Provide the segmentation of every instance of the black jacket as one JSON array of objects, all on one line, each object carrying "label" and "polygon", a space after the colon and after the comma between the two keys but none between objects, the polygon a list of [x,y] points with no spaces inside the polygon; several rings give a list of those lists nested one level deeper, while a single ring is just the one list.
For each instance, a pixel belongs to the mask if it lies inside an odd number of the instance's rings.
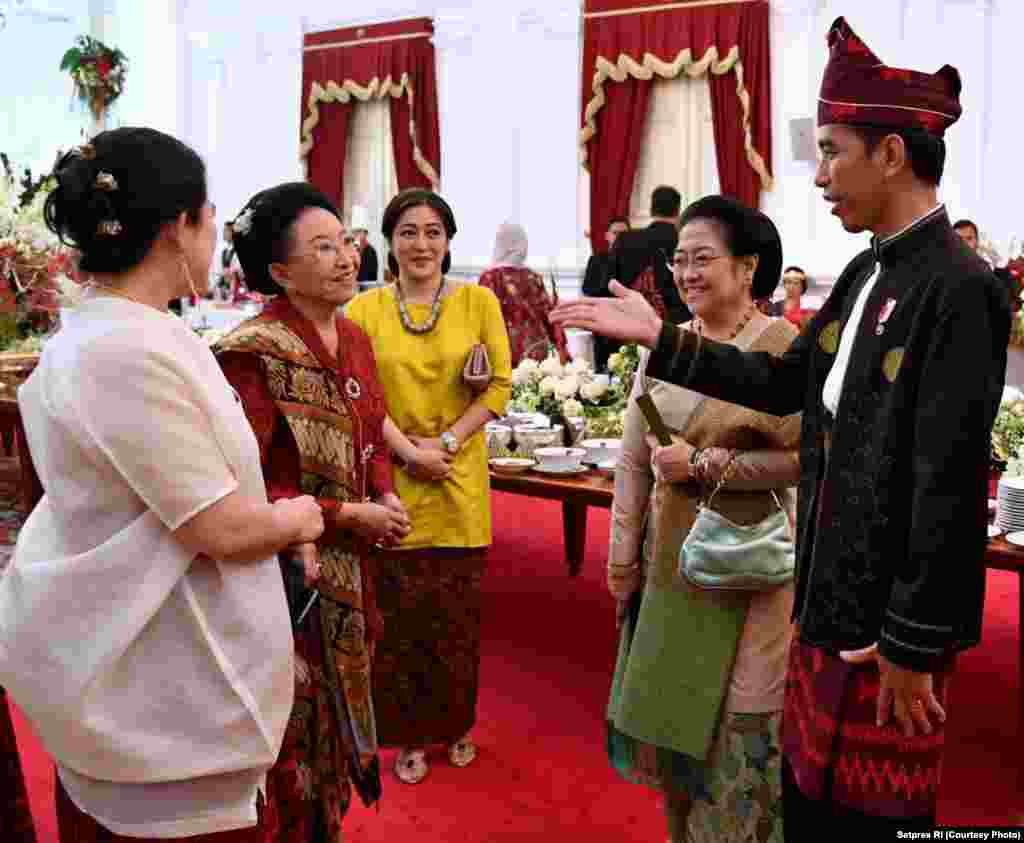
[{"label": "black jacket", "polygon": [[[795,616],[801,640],[832,652],[868,646],[877,641],[884,657],[901,666],[920,671],[934,671],[953,653],[980,641],[984,589],[990,435],[1004,385],[1010,318],[1004,290],[985,263],[966,249],[941,208],[902,232],[856,257],[838,279],[827,301],[782,357],[740,352],[730,345],[708,342],[666,323],[646,371],[651,376],[687,386],[717,398],[780,415],[802,411]],[[834,422],[822,403],[822,390],[858,294],[872,274],[878,261],[882,271],[866,302]]]},{"label": "black jacket", "polygon": [[590,257],[586,266],[582,282],[582,293],[587,296],[598,297],[608,297],[609,270],[611,265],[611,259],[609,253],[595,254]]},{"label": "black jacket", "polygon": [[362,251],[359,271],[357,277],[357,282],[378,281],[378,258],[375,248],[369,242]]},{"label": "black jacket", "polygon": [[656,284],[666,308],[666,319],[676,325],[690,320],[690,312],[683,302],[675,285],[669,265],[672,261],[678,239],[678,231],[674,225],[664,222],[655,222],[645,228],[624,232],[617,239],[611,252],[608,279],[618,281],[628,287],[632,286],[637,277],[645,270],[653,266]]}]

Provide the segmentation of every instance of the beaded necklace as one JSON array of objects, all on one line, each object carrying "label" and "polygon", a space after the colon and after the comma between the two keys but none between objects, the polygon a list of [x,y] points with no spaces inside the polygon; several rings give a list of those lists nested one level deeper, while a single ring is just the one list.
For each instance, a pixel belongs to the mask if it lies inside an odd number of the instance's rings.
[{"label": "beaded necklace", "polygon": [[395,280],[396,296],[400,319],[403,326],[408,332],[415,334],[424,334],[430,332],[435,327],[439,317],[442,293],[446,283],[446,279],[442,277],[441,282],[434,296],[431,308],[431,314],[427,321],[421,324],[416,324],[409,315],[400,281]]},{"label": "beaded necklace", "polygon": [[[737,338],[747,325],[754,315],[755,307],[751,306],[732,333],[724,342],[731,342]],[[695,317],[694,320],[696,333],[703,336],[704,322],[700,317]]]}]

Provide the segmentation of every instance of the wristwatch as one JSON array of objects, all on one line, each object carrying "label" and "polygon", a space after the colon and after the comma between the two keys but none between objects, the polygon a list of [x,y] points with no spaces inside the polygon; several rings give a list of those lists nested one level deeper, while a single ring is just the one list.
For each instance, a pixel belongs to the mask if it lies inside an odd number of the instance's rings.
[{"label": "wristwatch", "polygon": [[440,434],[440,442],[445,451],[454,455],[459,451],[459,445],[458,440],[453,432],[449,430]]}]

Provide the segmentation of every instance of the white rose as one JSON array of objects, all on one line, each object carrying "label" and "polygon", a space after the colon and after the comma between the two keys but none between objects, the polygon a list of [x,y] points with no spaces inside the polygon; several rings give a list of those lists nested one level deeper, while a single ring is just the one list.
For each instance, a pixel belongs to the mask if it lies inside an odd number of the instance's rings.
[{"label": "white rose", "polygon": [[608,368],[613,371],[618,371],[623,365],[623,357],[621,353],[617,352],[610,355],[607,362]]},{"label": "white rose", "polygon": [[570,375],[561,379],[557,383],[555,393],[558,400],[564,400],[575,397],[580,387],[580,379],[575,375]]},{"label": "white rose", "polygon": [[596,402],[607,392],[608,388],[607,384],[600,380],[594,380],[583,385],[580,392],[583,398]]},{"label": "white rose", "polygon": [[1012,403],[1017,401],[1024,400],[1024,392],[1013,386],[1005,386],[1002,395],[1001,404],[1005,404]]},{"label": "white rose", "polygon": [[528,357],[521,360],[517,367],[517,369],[527,373],[533,372],[539,370],[539,362],[531,358]]},{"label": "white rose", "polygon": [[520,365],[513,370],[512,377],[512,382],[513,386],[522,386],[530,382],[532,378],[531,372]]},{"label": "white rose", "polygon": [[539,388],[541,395],[554,395],[558,384],[558,378],[550,375],[545,377],[540,381]]},{"label": "white rose", "polygon": [[562,403],[562,413],[567,419],[581,417],[584,411],[582,404],[578,400],[571,398]]},{"label": "white rose", "polygon": [[560,377],[563,373],[562,365],[557,357],[551,356],[546,359],[540,364],[539,369],[542,374],[549,376]]},{"label": "white rose", "polygon": [[588,374],[591,371],[589,363],[584,359],[578,358],[570,361],[565,367],[565,374],[582,375]]}]

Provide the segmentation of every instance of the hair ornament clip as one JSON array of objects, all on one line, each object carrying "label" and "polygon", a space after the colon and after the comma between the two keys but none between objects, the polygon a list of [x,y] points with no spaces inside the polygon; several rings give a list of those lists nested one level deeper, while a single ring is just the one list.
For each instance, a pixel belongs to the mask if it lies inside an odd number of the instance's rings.
[{"label": "hair ornament clip", "polygon": [[94,185],[97,189],[109,192],[113,192],[118,190],[118,184],[114,176],[107,172],[102,171],[97,174]]},{"label": "hair ornament clip", "polygon": [[118,236],[123,230],[122,224],[117,220],[106,220],[100,222],[97,227],[97,236]]},{"label": "hair ornament clip", "polygon": [[252,224],[253,209],[250,207],[243,211],[229,226],[232,231],[232,237],[228,242],[233,242],[234,235],[241,236],[245,236],[251,231]]},{"label": "hair ornament clip", "polygon": [[74,155],[85,160],[94,160],[96,157],[96,151],[94,146],[90,142],[76,147],[71,151]]}]

